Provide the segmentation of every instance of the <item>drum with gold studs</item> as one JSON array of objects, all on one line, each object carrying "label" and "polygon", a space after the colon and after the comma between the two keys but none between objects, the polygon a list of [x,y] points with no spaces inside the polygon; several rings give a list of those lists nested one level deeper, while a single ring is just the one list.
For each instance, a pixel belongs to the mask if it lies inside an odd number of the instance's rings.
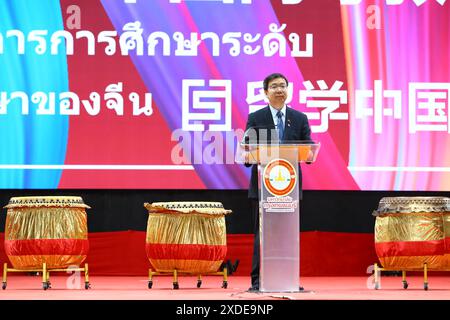
[{"label": "drum with gold studs", "polygon": [[220,202],[157,202],[144,204],[149,214],[148,218],[146,242],[146,252],[149,260],[154,269],[159,272],[171,272],[175,270],[182,272],[205,274],[206,273],[217,272],[227,253],[225,215],[232,211],[226,210]]},{"label": "drum with gold studs", "polygon": [[430,269],[445,269],[450,268],[450,198],[440,197],[387,197],[380,200],[378,209],[372,213],[376,216],[375,229],[375,249],[383,268],[398,269],[422,269],[425,262]]},{"label": "drum with gold studs", "polygon": [[89,208],[80,197],[56,196],[40,196],[36,197],[13,197],[5,207],[7,211],[5,230],[5,251],[11,263],[15,269],[37,269],[42,268],[43,263],[47,263],[47,268],[67,268],[71,266],[79,266],[87,257],[89,246],[87,228],[87,217],[85,209]]}]

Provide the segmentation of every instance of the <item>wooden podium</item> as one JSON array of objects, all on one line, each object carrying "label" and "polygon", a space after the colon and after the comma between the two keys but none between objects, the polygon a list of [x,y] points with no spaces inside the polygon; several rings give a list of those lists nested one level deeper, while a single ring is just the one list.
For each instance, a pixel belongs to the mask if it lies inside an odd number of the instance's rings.
[{"label": "wooden podium", "polygon": [[320,148],[320,143],[316,144],[311,141],[291,141],[287,144],[265,144],[259,143],[255,144],[245,143],[241,144],[242,155],[246,163],[258,164],[259,210],[260,220],[260,292],[300,292],[300,218],[298,178],[299,162],[314,163]]}]

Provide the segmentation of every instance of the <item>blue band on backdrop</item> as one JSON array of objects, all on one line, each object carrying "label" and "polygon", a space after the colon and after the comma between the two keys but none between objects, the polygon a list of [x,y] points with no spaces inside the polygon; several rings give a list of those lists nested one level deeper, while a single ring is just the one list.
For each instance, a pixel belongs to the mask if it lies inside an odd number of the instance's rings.
[{"label": "blue band on backdrop", "polygon": [[[69,122],[67,116],[53,115],[36,115],[37,104],[31,102],[31,95],[36,92],[41,91],[45,93],[54,92],[57,98],[60,92],[69,91],[68,84],[68,70],[65,50],[61,50],[59,55],[50,55],[49,47],[43,55],[35,53],[36,42],[25,42],[25,54],[20,56],[17,52],[17,42],[16,37],[6,38],[6,31],[16,29],[22,31],[26,37],[31,30],[48,30],[49,35],[58,30],[65,30],[59,0],[34,1],[20,0],[0,0],[0,31],[4,37],[4,53],[0,55],[0,63],[2,67],[0,79],[0,91],[8,92],[8,96],[15,91],[24,91],[30,99],[29,115],[22,115],[22,105],[19,99],[13,99],[8,106],[8,111],[6,115],[0,115],[0,165],[25,164],[63,164],[66,152]],[[62,170],[46,170],[0,169],[0,188],[37,188],[50,189],[57,188],[61,176]]]}]

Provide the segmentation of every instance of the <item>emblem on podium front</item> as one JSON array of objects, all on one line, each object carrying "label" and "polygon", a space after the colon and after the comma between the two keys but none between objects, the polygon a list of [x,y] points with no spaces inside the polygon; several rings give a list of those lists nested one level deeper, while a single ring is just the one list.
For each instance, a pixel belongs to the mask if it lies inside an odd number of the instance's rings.
[{"label": "emblem on podium front", "polygon": [[295,188],[297,181],[296,169],[291,163],[283,159],[274,159],[267,164],[264,170],[263,175],[264,179],[264,184],[267,190],[273,195],[277,197],[281,197],[290,194],[293,189]]}]

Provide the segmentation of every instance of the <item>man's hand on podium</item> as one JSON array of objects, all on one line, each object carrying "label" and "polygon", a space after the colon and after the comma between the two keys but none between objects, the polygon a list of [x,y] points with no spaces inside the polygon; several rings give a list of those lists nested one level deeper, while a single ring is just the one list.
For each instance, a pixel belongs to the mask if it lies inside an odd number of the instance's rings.
[{"label": "man's hand on podium", "polygon": [[306,162],[305,160],[306,165],[307,163],[308,165],[313,163],[313,159],[314,155],[312,151],[311,150],[308,152],[308,156]]},{"label": "man's hand on podium", "polygon": [[244,163],[245,167],[249,167],[253,164],[251,163],[250,162],[250,152],[245,152],[244,159]]}]

